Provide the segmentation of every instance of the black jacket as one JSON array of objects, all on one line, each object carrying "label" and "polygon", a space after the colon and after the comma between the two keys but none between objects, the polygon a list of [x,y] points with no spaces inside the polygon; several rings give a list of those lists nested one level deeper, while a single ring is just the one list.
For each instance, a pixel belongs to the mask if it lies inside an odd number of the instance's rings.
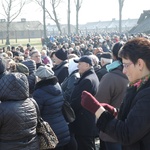
[{"label": "black jacket", "polygon": [[29,96],[29,92],[28,83],[27,79],[25,75],[20,73],[16,73],[12,74],[9,74],[2,77],[0,81],[0,101],[1,99],[0,108],[0,149],[3,150],[39,150],[39,146],[36,134],[37,116],[36,109],[32,101],[28,98]]},{"label": "black jacket", "polygon": [[70,98],[73,90],[74,90],[74,86],[76,85],[74,85],[76,81],[80,78],[78,70],[73,71],[68,77],[67,76],[61,85],[63,92],[64,99],[68,101],[69,102],[70,102]]},{"label": "black jacket", "polygon": [[64,61],[58,65],[56,65],[52,68],[55,74],[55,77],[56,75],[60,84],[61,84],[68,75],[69,74],[68,71],[68,64],[67,60],[65,61]]},{"label": "black jacket", "polygon": [[84,109],[81,105],[81,95],[84,90],[88,91],[89,92],[93,95],[95,95],[98,89],[99,81],[96,74],[95,75],[94,69],[89,69],[91,70],[86,71],[81,77],[75,85],[75,87],[72,94],[70,99],[71,105],[75,112],[76,118],[76,120],[71,124],[71,128],[76,135],[91,136],[95,136],[95,116],[88,111]]}]

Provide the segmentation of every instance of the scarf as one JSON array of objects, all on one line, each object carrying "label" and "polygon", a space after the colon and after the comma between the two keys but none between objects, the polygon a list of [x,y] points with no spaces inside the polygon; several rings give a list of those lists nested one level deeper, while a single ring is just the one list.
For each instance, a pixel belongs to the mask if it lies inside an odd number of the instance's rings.
[{"label": "scarf", "polygon": [[119,119],[123,121],[126,119],[128,114],[134,105],[135,105],[136,101],[134,101],[135,96],[142,90],[150,86],[150,75],[147,75],[143,77],[142,78],[130,83],[128,88],[127,91],[126,96],[124,98],[119,111],[118,118]]},{"label": "scarf", "polygon": [[106,65],[106,68],[108,72],[109,72],[114,69],[115,69],[123,64],[118,60],[117,60],[115,61],[110,64]]}]

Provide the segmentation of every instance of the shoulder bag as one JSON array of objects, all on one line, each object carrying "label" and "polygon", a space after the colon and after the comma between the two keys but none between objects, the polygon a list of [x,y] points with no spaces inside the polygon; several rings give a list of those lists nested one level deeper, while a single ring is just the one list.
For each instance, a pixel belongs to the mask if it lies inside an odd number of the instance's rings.
[{"label": "shoulder bag", "polygon": [[66,121],[66,122],[70,123],[74,121],[75,119],[75,115],[74,111],[69,103],[69,101],[68,103],[65,99],[63,106],[62,107],[62,112],[64,117]]},{"label": "shoulder bag", "polygon": [[32,101],[34,104],[36,108],[37,112],[37,121],[38,121],[36,129],[39,140],[40,148],[40,150],[48,149],[52,149],[56,147],[58,143],[58,141],[57,137],[52,129],[49,124],[50,123],[48,123],[42,119],[41,114],[40,116],[40,111],[37,103],[33,100]]}]

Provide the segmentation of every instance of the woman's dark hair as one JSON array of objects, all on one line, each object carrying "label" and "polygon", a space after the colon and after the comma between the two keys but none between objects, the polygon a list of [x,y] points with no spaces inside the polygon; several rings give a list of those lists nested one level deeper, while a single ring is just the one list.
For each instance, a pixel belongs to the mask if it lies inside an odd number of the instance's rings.
[{"label": "woman's dark hair", "polygon": [[115,43],[112,49],[112,53],[114,57],[115,56],[117,60],[121,61],[122,63],[122,60],[118,55],[120,49],[123,45],[123,43],[119,42],[117,43]]},{"label": "woman's dark hair", "polygon": [[140,57],[144,62],[145,62],[148,69],[150,70],[150,40],[145,38],[139,37],[141,38],[135,38],[131,40],[128,41],[121,49],[119,53],[119,57],[126,59],[130,59],[135,65]]}]

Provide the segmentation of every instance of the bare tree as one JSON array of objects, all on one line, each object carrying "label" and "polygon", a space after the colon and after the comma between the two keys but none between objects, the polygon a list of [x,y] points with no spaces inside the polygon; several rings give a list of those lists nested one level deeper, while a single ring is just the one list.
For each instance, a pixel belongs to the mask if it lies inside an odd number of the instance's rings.
[{"label": "bare tree", "polygon": [[81,7],[83,0],[74,0],[76,7],[76,34],[78,34],[79,26],[78,19],[79,21],[79,11]]},{"label": "bare tree", "polygon": [[7,26],[6,29],[6,45],[9,45],[10,43],[9,35],[10,33],[10,26],[11,22],[17,18],[21,12],[23,7],[24,7],[25,4],[29,2],[30,1],[24,0],[18,0],[20,1],[16,0],[2,0],[1,2],[3,10],[4,10],[3,13],[4,11],[3,15],[6,19]]},{"label": "bare tree", "polygon": [[[49,2],[50,2],[50,4],[52,8],[50,11],[48,6],[48,8],[46,7],[44,7],[46,13],[47,13],[51,20],[53,20],[55,22],[59,32],[60,32],[61,35],[62,33],[59,21],[57,14],[56,8],[57,8],[62,1],[63,0],[48,0],[50,1],[46,0]],[[43,0],[35,0],[42,8],[43,10]],[[45,19],[46,18],[42,19],[45,20]]]},{"label": "bare tree", "polygon": [[122,11],[124,3],[124,0],[118,0],[119,4],[119,31],[121,34],[122,30]]},{"label": "bare tree", "polygon": [[68,0],[68,34],[70,35],[71,30],[70,27],[70,12],[71,14],[70,7],[70,0]]}]

